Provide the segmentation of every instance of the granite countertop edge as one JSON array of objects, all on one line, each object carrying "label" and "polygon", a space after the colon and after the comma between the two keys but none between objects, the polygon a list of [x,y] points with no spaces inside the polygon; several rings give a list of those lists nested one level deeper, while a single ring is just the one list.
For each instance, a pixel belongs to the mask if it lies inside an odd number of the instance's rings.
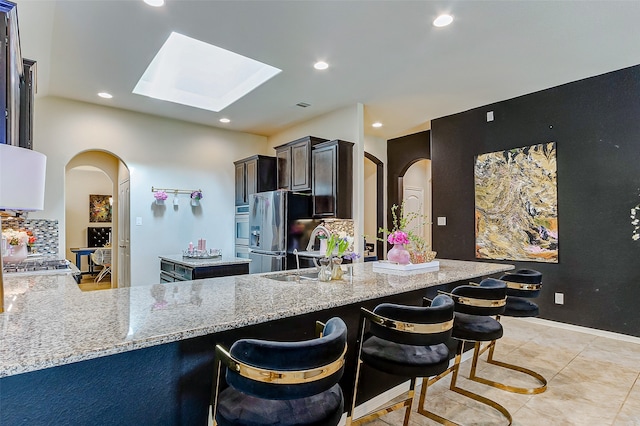
[{"label": "granite countertop edge", "polygon": [[[270,321],[352,304],[364,301],[422,289],[451,282],[466,280],[479,276],[472,272],[462,273],[456,271],[455,281],[447,276],[439,277],[434,280],[411,284],[404,283],[396,287],[388,287],[363,295],[356,295],[318,303],[315,299],[312,303],[294,304],[286,308],[259,315],[246,315],[237,320],[212,324],[205,324],[199,327],[192,327],[133,339],[107,345],[102,347],[98,346],[66,353],[56,353],[41,357],[31,355],[31,360],[27,363],[18,362],[4,365],[0,360],[0,378],[68,364],[150,347],[154,346],[226,331],[234,329],[258,324]],[[267,278],[262,275],[244,275],[226,278],[240,278],[235,282],[241,282],[248,277],[257,285],[278,285],[278,282]],[[504,264],[492,264],[481,262],[463,262],[467,264],[475,263],[488,265],[493,268],[489,275],[514,269],[512,265]],[[399,280],[406,274],[395,274]],[[186,281],[181,284],[198,282],[196,281]],[[218,279],[197,280],[204,282]],[[439,272],[427,272],[426,274],[436,274]],[[445,268],[448,261],[444,260]],[[376,270],[375,274],[382,274]],[[414,273],[408,275],[421,275]],[[68,278],[74,283],[73,278]]]}]

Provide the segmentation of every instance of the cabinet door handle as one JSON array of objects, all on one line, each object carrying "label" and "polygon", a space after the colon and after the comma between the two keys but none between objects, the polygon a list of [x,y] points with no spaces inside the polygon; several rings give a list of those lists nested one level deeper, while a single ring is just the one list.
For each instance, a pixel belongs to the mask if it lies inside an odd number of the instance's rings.
[{"label": "cabinet door handle", "polygon": [[124,245],[119,245],[120,248],[125,248],[128,246]]}]

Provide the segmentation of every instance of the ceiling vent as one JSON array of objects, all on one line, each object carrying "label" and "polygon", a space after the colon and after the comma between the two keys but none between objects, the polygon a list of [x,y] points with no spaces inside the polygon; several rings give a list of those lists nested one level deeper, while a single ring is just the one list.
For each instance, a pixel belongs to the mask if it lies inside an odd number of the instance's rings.
[{"label": "ceiling vent", "polygon": [[295,105],[302,108],[304,108],[309,107],[310,105],[309,103],[301,102],[300,102]]}]

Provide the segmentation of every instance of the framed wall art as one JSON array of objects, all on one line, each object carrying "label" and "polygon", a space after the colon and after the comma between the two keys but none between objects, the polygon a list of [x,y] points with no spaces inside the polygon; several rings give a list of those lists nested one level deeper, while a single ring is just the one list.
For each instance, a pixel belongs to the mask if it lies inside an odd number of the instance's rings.
[{"label": "framed wall art", "polygon": [[112,207],[111,203],[112,197],[111,195],[101,195],[89,194],[89,212],[90,222],[112,222]]},{"label": "framed wall art", "polygon": [[551,142],[524,147],[478,155],[475,161],[474,177],[475,181],[475,206],[476,258],[557,263],[558,257],[557,171],[555,142]]}]

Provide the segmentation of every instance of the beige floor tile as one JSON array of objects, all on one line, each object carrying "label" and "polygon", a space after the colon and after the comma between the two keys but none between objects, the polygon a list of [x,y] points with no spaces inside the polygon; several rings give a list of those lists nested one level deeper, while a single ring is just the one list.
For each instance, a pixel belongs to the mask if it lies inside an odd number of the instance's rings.
[{"label": "beige floor tile", "polygon": [[634,369],[640,373],[640,344],[610,339],[609,338],[597,337],[591,344],[582,351],[580,355],[582,357],[599,360],[612,363],[627,368]]},{"label": "beige floor tile", "polygon": [[640,426],[640,407],[635,407],[629,406],[625,404],[616,417],[612,425],[619,426]]},{"label": "beige floor tile", "polygon": [[593,417],[585,417],[578,415],[574,416],[570,413],[558,413],[542,410],[538,410],[525,406],[514,414],[514,419],[513,426],[539,426],[543,425],[564,426],[605,426],[611,424],[611,420]]},{"label": "beige floor tile", "polygon": [[640,409],[640,374],[635,382],[633,387],[629,393],[625,402],[625,406],[633,407],[639,409]]},{"label": "beige floor tile", "polygon": [[[547,392],[535,395],[519,395],[467,380],[471,360],[462,363],[458,380],[458,386],[494,400],[505,406],[513,416],[513,425],[524,426],[552,425],[557,426],[603,426],[607,425],[626,426],[640,426],[640,345],[530,322],[515,318],[502,318],[506,336],[498,341],[495,354],[496,359],[525,367],[542,374],[549,382]],[[462,425],[488,425],[497,426],[506,424],[505,419],[495,410],[449,390],[451,376],[447,376],[428,388],[426,408]],[[478,367],[478,375],[518,386],[527,384],[536,385],[537,381],[518,373],[487,364],[486,353],[481,357]],[[384,423],[369,423],[375,426],[402,425],[402,413],[398,412],[384,418]],[[439,424],[413,412],[411,426],[429,426]]]}]

